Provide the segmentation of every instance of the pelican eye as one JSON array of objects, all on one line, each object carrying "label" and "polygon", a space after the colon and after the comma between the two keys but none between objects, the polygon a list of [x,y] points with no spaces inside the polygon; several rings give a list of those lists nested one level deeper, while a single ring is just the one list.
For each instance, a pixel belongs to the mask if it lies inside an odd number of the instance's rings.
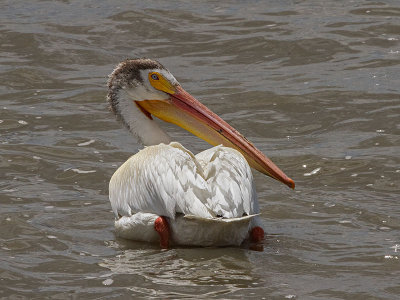
[{"label": "pelican eye", "polygon": [[148,80],[152,87],[158,90],[169,94],[173,94],[176,92],[174,87],[163,75],[156,72],[149,72],[148,75]]}]

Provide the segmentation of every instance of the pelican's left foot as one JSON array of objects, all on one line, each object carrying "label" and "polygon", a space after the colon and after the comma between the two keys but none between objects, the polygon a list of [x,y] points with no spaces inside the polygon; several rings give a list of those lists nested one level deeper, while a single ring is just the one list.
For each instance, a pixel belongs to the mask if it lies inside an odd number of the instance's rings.
[{"label": "pelican's left foot", "polygon": [[257,243],[264,239],[264,231],[261,227],[257,226],[253,228],[252,228],[250,232],[250,240]]},{"label": "pelican's left foot", "polygon": [[154,225],[155,230],[156,230],[160,237],[160,244],[161,248],[166,249],[168,248],[169,244],[169,238],[170,234],[169,225],[166,218],[167,217],[161,216],[155,220]]}]

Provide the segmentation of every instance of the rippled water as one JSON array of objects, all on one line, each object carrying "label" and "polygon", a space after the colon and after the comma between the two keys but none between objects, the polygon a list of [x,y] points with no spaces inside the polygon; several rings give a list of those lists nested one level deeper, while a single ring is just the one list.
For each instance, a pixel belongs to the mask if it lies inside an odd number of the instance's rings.
[{"label": "rippled water", "polygon": [[[0,297],[28,298],[106,298],[135,296],[164,298],[195,297],[290,299],[394,299],[400,295],[399,269],[400,243],[400,140],[399,136],[400,98],[400,5],[398,1],[333,1],[212,1],[195,4],[189,1],[157,1],[146,4],[130,1],[2,1],[0,15],[0,96]],[[108,200],[108,181],[117,167],[141,147],[115,120],[105,107],[106,78],[118,61],[130,56],[158,58],[178,79],[186,89],[248,137],[297,182],[295,192],[260,174],[255,174],[263,221],[267,234],[262,253],[243,248],[176,248],[161,252],[157,246],[117,239],[113,232],[113,217]],[[171,125],[164,125],[175,139],[196,152],[208,147],[204,142]]]}]

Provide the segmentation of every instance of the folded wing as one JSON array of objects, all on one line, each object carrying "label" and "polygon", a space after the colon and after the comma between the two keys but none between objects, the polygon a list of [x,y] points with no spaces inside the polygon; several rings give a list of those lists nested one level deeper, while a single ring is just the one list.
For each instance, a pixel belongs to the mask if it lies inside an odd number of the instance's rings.
[{"label": "folded wing", "polygon": [[230,148],[219,146],[209,149],[195,156],[178,143],[172,143],[168,145],[163,144],[147,147],[126,161],[114,174],[110,182],[109,189],[110,201],[116,217],[123,216],[130,216],[137,212],[146,212],[174,218],[177,212],[187,215],[192,215],[203,218],[211,218],[217,216],[231,218],[258,213],[258,208],[251,170],[243,156],[237,151]]}]

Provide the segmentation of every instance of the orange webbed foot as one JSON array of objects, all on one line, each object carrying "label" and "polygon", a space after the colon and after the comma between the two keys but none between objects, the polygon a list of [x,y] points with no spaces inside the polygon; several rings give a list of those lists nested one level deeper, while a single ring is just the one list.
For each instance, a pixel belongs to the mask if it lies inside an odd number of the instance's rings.
[{"label": "orange webbed foot", "polygon": [[257,243],[263,240],[264,238],[264,231],[261,227],[257,226],[253,228],[252,228],[250,232],[250,240],[253,242]]},{"label": "orange webbed foot", "polygon": [[162,216],[160,216],[155,220],[154,225],[155,230],[156,230],[160,237],[160,245],[162,249],[168,249],[169,244],[169,240],[170,232],[169,225],[167,220],[166,217]]}]

